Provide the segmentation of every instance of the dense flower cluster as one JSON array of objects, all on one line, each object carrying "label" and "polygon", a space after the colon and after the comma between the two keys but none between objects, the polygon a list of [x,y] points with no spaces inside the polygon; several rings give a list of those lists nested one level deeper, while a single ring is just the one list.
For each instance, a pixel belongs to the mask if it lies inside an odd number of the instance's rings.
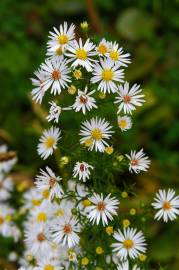
[{"label": "dense flower cluster", "polygon": [[[72,169],[69,173],[70,177],[66,180],[65,176],[60,173],[60,177],[49,167],[40,170],[35,180],[35,186],[26,191],[23,196],[24,204],[20,212],[27,213],[27,217],[24,223],[25,251],[19,262],[21,269],[55,270],[66,269],[101,269],[99,255],[103,254],[103,260],[109,269],[128,270],[142,270],[138,260],[141,256],[145,257],[147,245],[144,233],[141,229],[130,225],[130,221],[124,218],[122,229],[119,221],[121,213],[119,194],[106,194],[104,186],[104,193],[97,192],[91,183],[96,168],[92,160],[87,159],[89,153],[96,152],[100,155],[112,154],[115,149],[113,138],[116,128],[121,132],[125,132],[132,128],[133,123],[131,116],[138,106],[142,106],[144,102],[144,95],[139,85],[135,84],[131,86],[125,80],[124,71],[131,62],[130,53],[125,53],[122,47],[116,42],[110,42],[103,38],[97,43],[88,38],[85,40],[81,38],[75,40],[75,24],[69,25],[65,22],[50,33],[47,45],[47,58],[40,66],[32,80],[33,87],[32,98],[36,103],[42,103],[45,96],[52,97],[49,103],[49,112],[46,118],[48,122],[56,124],[43,131],[37,149],[41,158],[46,159],[60,149],[62,139],[71,129],[63,130],[60,119],[62,113],[68,114],[68,110],[85,117],[76,129],[76,144],[86,152],[85,156],[76,155],[72,161]],[[179,214],[179,196],[176,196],[174,190],[159,190],[152,205],[157,211],[154,218],[158,220],[162,218],[165,222],[176,219]],[[0,191],[2,203],[0,210],[0,233],[6,236],[12,233],[13,224],[9,224],[13,210],[4,204],[12,188],[12,184],[9,178],[4,178],[4,173],[8,172],[14,162],[3,164],[1,161],[0,168],[2,175],[0,182]],[[143,149],[137,151],[129,149],[129,153],[123,157],[130,173],[136,173],[145,172],[149,169],[150,161]],[[104,116],[100,106],[106,95],[110,95],[116,112],[116,127]],[[108,249],[97,245],[95,252],[95,256],[91,256],[95,250],[91,250],[89,255],[85,249],[91,241],[95,241],[97,231],[100,230],[100,239],[104,238]],[[73,102],[67,106],[62,107],[62,99],[58,96],[72,95],[76,94]],[[83,236],[90,232],[90,236],[85,238],[87,242],[84,243]],[[122,198],[127,197],[124,191]],[[131,215],[136,211],[132,208]],[[87,115],[94,111],[91,117]],[[2,148],[1,152],[6,151]]]}]

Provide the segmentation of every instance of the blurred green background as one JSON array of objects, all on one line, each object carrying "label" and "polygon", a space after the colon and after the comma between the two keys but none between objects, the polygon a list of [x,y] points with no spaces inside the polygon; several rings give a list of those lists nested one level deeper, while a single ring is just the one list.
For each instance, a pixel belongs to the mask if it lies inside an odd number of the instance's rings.
[{"label": "blurred green background", "polygon": [[[32,105],[30,97],[31,83],[29,78],[33,76],[34,71],[44,59],[46,50],[46,44],[49,30],[54,26],[58,27],[63,21],[73,22],[78,25],[86,19],[90,25],[91,32],[119,42],[122,47],[132,55],[132,63],[126,73],[127,80],[141,84],[146,96],[147,103],[135,113],[135,123],[132,131],[123,137],[121,150],[131,147],[138,149],[142,146],[152,159],[152,165],[149,173],[138,177],[137,186],[143,196],[151,196],[160,187],[172,187],[179,191],[178,176],[179,155],[177,151],[177,144],[179,137],[179,123],[178,119],[179,97],[178,93],[179,89],[179,44],[178,40],[179,26],[179,1],[159,0],[98,0],[92,1],[72,0],[0,0],[0,75],[1,90],[0,107],[0,140],[7,143],[11,149],[17,150],[19,158],[19,169],[25,174],[33,175],[42,163],[36,152],[36,147],[41,129],[42,118],[43,113],[40,108]],[[150,242],[149,253],[152,258],[151,265],[155,262],[155,266],[158,270],[160,265],[166,269],[179,270],[179,239],[175,236],[179,235],[179,223],[175,223],[154,227],[150,236]]]}]

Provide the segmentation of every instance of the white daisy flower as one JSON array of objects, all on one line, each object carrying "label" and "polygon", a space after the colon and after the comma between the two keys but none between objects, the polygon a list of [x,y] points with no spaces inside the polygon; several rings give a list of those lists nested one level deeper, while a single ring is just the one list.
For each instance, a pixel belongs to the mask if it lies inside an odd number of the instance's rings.
[{"label": "white daisy flower", "polygon": [[75,207],[75,203],[72,201],[67,199],[63,199],[60,201],[60,205],[59,203],[53,203],[53,216],[56,218],[64,218],[66,216],[70,216],[71,214],[71,210]]},{"label": "white daisy flower", "polygon": [[55,197],[60,198],[62,197],[63,193],[64,193],[62,188],[59,183],[62,179],[61,177],[57,177],[52,170],[48,167],[46,167],[46,171],[40,169],[40,173],[41,174],[37,175],[35,183],[37,187],[40,191],[47,190],[49,190],[49,198],[52,199]]},{"label": "white daisy flower", "polygon": [[121,84],[119,87],[117,93],[119,96],[115,98],[117,100],[113,103],[120,103],[119,107],[118,108],[118,113],[120,113],[123,109],[124,113],[131,114],[132,114],[133,111],[136,110],[136,106],[142,106],[142,102],[143,103],[146,101],[142,98],[146,95],[142,94],[141,95],[142,89],[140,89],[140,85],[134,84],[130,90],[129,88],[129,84],[128,82],[124,82],[126,83],[122,86]]},{"label": "white daisy flower", "polygon": [[93,166],[92,166],[85,162],[76,162],[76,163],[73,170],[73,177],[77,177],[78,175],[80,181],[82,179],[83,182],[86,182],[87,179],[89,179],[91,173],[89,169],[93,169]]},{"label": "white daisy flower", "polygon": [[64,218],[56,220],[56,224],[55,222],[52,228],[52,237],[53,241],[57,244],[68,245],[69,248],[71,248],[78,244],[80,239],[77,233],[80,232],[80,227],[78,221],[78,220],[76,217],[66,216]]},{"label": "white daisy flower", "polygon": [[9,199],[11,195],[11,191],[13,190],[13,183],[11,178],[10,177],[4,178],[3,174],[0,173],[0,201],[3,201]]},{"label": "white daisy flower", "polygon": [[109,197],[112,195],[110,194],[105,198],[104,199],[103,194],[99,195],[95,193],[94,194],[94,195],[88,199],[94,205],[87,206],[86,209],[88,219],[94,224],[95,223],[98,225],[101,219],[102,221],[103,226],[108,225],[108,219],[111,220],[113,220],[113,215],[117,215],[117,210],[120,202],[115,198],[113,197]]},{"label": "white daisy flower", "polygon": [[113,236],[117,241],[117,243],[113,243],[112,245],[113,249],[114,247],[113,252],[116,252],[116,255],[122,260],[126,260],[129,256],[129,258],[134,259],[138,257],[140,253],[145,253],[146,249],[146,245],[144,236],[143,235],[142,231],[137,232],[137,230],[133,228],[129,228],[128,226],[127,230],[125,227],[123,233],[121,230],[115,231]]},{"label": "white daisy flower", "polygon": [[44,131],[40,139],[40,143],[38,144],[38,148],[37,150],[39,155],[44,159],[48,158],[48,156],[52,155],[54,150],[57,149],[57,144],[60,138],[61,131],[57,128],[52,126],[50,129]]},{"label": "white daisy flower", "polygon": [[145,156],[145,153],[144,153],[142,148],[139,152],[133,151],[131,149],[131,154],[129,155],[126,154],[126,156],[129,160],[130,161],[129,164],[129,171],[131,172],[140,173],[140,171],[147,171],[149,167],[149,165],[151,162],[147,156]]},{"label": "white daisy flower", "polygon": [[42,71],[45,77],[44,81],[42,84],[42,86],[45,91],[51,87],[51,93],[55,95],[61,93],[61,90],[68,87],[68,83],[72,82],[71,81],[70,76],[67,75],[70,73],[70,70],[67,65],[67,61],[65,60],[57,61],[59,60],[53,59],[54,60],[47,59],[41,66]]},{"label": "white daisy flower", "polygon": [[117,270],[131,270],[129,269],[134,270],[140,270],[140,267],[136,266],[138,265],[135,265],[131,268],[130,269],[129,262],[130,261],[127,261],[123,262],[117,265]]},{"label": "white daisy flower", "polygon": [[103,92],[106,93],[106,92],[110,93],[112,92],[113,93],[117,91],[117,85],[119,82],[123,82],[124,74],[123,69],[120,69],[120,65],[118,64],[114,64],[114,62],[108,59],[100,59],[100,63],[97,63],[94,65],[93,76],[91,79],[91,83],[99,83],[98,88],[98,90]]},{"label": "white daisy flower", "polygon": [[36,256],[44,256],[45,254],[49,254],[49,253],[51,249],[51,243],[49,240],[49,231],[48,226],[39,226],[39,224],[32,224],[31,222],[26,225],[25,234],[25,243],[29,252],[33,255]]},{"label": "white daisy flower", "polygon": [[91,151],[95,148],[95,151],[103,152],[105,151],[105,147],[109,145],[108,144],[105,140],[105,139],[109,139],[112,135],[110,134],[114,132],[110,130],[112,127],[109,122],[108,122],[104,119],[99,118],[99,120],[96,116],[96,118],[92,118],[90,121],[86,121],[82,123],[80,134],[83,137],[80,139],[80,143],[83,144],[84,144],[89,147],[90,152]]},{"label": "white daisy flower", "polygon": [[38,190],[34,187],[33,187],[29,189],[24,193],[23,197],[24,199],[24,204],[23,208],[26,209],[31,209],[31,208],[39,206],[41,204],[43,197],[42,199],[42,194],[40,194]]},{"label": "white daisy flower", "polygon": [[31,91],[32,99],[37,103],[41,104],[46,91],[43,86],[43,84],[45,81],[46,77],[44,73],[41,69],[38,69],[38,70],[34,72],[34,76],[35,74],[36,78],[31,78],[32,84],[35,88]]},{"label": "white daisy flower", "polygon": [[49,50],[54,51],[58,50],[60,47],[62,51],[68,44],[70,44],[75,37],[75,32],[74,34],[75,26],[76,25],[72,24],[68,27],[67,22],[64,22],[64,24],[61,24],[59,27],[59,31],[58,29],[54,27],[54,32],[51,32],[50,30],[50,36],[49,34],[50,41],[47,43]]},{"label": "white daisy flower", "polygon": [[132,125],[132,121],[130,117],[126,116],[118,116],[118,119],[117,120],[119,128],[123,131],[127,131],[127,130],[131,129]]},{"label": "white daisy flower", "polygon": [[59,106],[53,101],[48,103],[51,105],[49,112],[49,115],[45,118],[49,121],[47,122],[54,121],[56,123],[58,123],[60,115],[63,109],[64,110],[71,110],[71,107],[69,107],[63,108]]},{"label": "white daisy flower", "polygon": [[156,214],[155,215],[155,219],[159,220],[163,218],[164,222],[168,222],[168,220],[170,220],[172,221],[176,219],[179,214],[179,196],[175,196],[175,191],[172,189],[168,189],[167,191],[165,190],[159,190],[154,199],[154,201],[152,204],[153,207],[157,210],[158,210]]},{"label": "white daisy flower", "polygon": [[86,93],[88,92],[88,88],[86,86],[84,91],[78,90],[78,95],[76,97],[75,103],[72,105],[74,106],[72,106],[75,111],[78,112],[81,110],[85,115],[87,109],[89,111],[93,108],[97,108],[96,102],[94,98],[90,96],[95,92],[95,90],[91,91],[92,92]]},{"label": "white daisy flower", "polygon": [[56,258],[52,258],[54,257],[48,255],[48,253],[46,254],[44,254],[43,258],[39,259],[37,263],[37,267],[34,269],[39,270],[60,270],[65,268],[61,267],[60,261]]},{"label": "white daisy flower", "polygon": [[13,226],[12,221],[12,215],[14,214],[14,210],[6,204],[2,204],[4,203],[0,204],[0,234],[5,237],[13,236],[12,235],[12,228],[13,230],[12,224]]},{"label": "white daisy flower", "polygon": [[116,42],[112,43],[111,41],[110,45],[110,49],[108,55],[111,60],[116,63],[118,63],[123,66],[126,67],[127,67],[130,62],[131,64],[130,58],[130,54],[128,53],[124,54],[123,49],[123,48],[118,46],[120,45]]},{"label": "white daisy flower", "polygon": [[64,54],[70,58],[69,60],[70,62],[73,61],[72,66],[73,67],[81,66],[85,68],[88,72],[91,72],[93,68],[93,62],[95,62],[95,60],[91,58],[92,56],[96,55],[96,52],[92,50],[96,47],[95,46],[88,38],[86,41],[84,45],[83,44],[82,39],[80,38],[78,43],[75,39],[74,42],[67,47],[67,52]]},{"label": "white daisy flower", "polygon": [[97,54],[100,56],[107,56],[107,55],[109,51],[109,47],[110,43],[103,38],[99,43],[99,44],[96,48]]},{"label": "white daisy flower", "polygon": [[38,206],[32,209],[32,210],[29,215],[29,222],[31,222],[35,224],[36,223],[42,226],[43,226],[49,222],[52,216],[52,208],[48,201],[46,200],[47,201],[43,201],[40,206]]}]

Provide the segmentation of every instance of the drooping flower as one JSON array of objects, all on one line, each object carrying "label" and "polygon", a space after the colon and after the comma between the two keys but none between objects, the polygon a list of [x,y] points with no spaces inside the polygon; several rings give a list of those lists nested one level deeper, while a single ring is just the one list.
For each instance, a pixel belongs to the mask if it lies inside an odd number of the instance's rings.
[{"label": "drooping flower", "polygon": [[83,182],[86,182],[87,179],[89,179],[90,175],[91,174],[89,169],[93,169],[93,166],[92,166],[85,162],[76,162],[76,163],[73,170],[73,176],[76,177],[78,176],[80,181],[82,179]]},{"label": "drooping flower", "polygon": [[31,78],[32,84],[34,87],[34,88],[31,93],[32,97],[32,101],[33,100],[37,103],[41,104],[46,91],[44,87],[43,88],[43,84],[44,82],[46,77],[45,76],[44,72],[40,69],[38,69],[38,70],[34,72],[34,76],[35,74],[36,78]]},{"label": "drooping flower", "polygon": [[155,215],[155,219],[159,220],[163,218],[164,222],[168,222],[170,220],[172,221],[176,219],[179,214],[179,196],[174,195],[176,194],[174,190],[172,189],[168,189],[167,191],[165,190],[159,190],[154,199],[154,201],[152,204],[152,205],[157,211],[157,213]]},{"label": "drooping flower", "polygon": [[96,118],[92,118],[90,121],[86,121],[82,123],[80,134],[83,137],[79,140],[81,144],[85,144],[91,151],[94,149],[95,149],[95,151],[103,152],[105,151],[105,147],[109,145],[108,144],[105,140],[110,138],[113,131],[111,131],[111,127],[112,128],[109,123],[104,119],[99,118],[99,120],[96,116]]},{"label": "drooping flower", "polygon": [[60,115],[63,109],[64,110],[71,110],[71,107],[67,107],[63,108],[59,106],[53,101],[48,103],[51,105],[48,116],[46,117],[48,121],[48,122],[53,121],[56,123],[58,123]]},{"label": "drooping flower", "polygon": [[139,173],[141,171],[147,171],[151,162],[150,161],[148,157],[147,157],[143,151],[143,149],[142,148],[139,152],[133,151],[131,149],[131,154],[129,155],[126,154],[126,156],[129,160],[129,171],[132,172]]}]

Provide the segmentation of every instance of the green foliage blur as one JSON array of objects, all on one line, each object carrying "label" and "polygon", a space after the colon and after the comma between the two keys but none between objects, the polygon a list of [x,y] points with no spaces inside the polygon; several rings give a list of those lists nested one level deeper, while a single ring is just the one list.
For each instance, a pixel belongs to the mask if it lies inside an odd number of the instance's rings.
[{"label": "green foliage blur", "polygon": [[[132,177],[132,182],[136,182],[136,187],[139,195],[146,200],[152,197],[158,188],[173,188],[179,192],[178,173],[179,155],[177,149],[177,143],[179,139],[179,123],[178,119],[179,97],[179,63],[178,59],[179,51],[179,0],[157,0],[97,0],[93,1],[73,0],[0,0],[0,82],[1,86],[0,105],[0,140],[7,143],[11,149],[18,151],[19,164],[15,169],[33,177],[40,166],[45,164],[37,155],[36,146],[44,124],[43,111],[32,103],[30,97],[31,83],[29,79],[44,59],[48,33],[51,29],[64,21],[73,22],[78,25],[83,21],[87,20],[90,26],[91,33],[117,41],[126,51],[131,53],[132,63],[126,73],[127,80],[141,84],[146,96],[146,104],[136,112],[133,128],[130,132],[121,135],[118,142],[122,153],[129,152],[130,148],[139,150],[142,146],[153,161],[150,171],[142,176]],[[154,224],[149,233],[149,257],[151,269],[162,269],[179,270],[179,222],[174,222],[166,225]]]}]

